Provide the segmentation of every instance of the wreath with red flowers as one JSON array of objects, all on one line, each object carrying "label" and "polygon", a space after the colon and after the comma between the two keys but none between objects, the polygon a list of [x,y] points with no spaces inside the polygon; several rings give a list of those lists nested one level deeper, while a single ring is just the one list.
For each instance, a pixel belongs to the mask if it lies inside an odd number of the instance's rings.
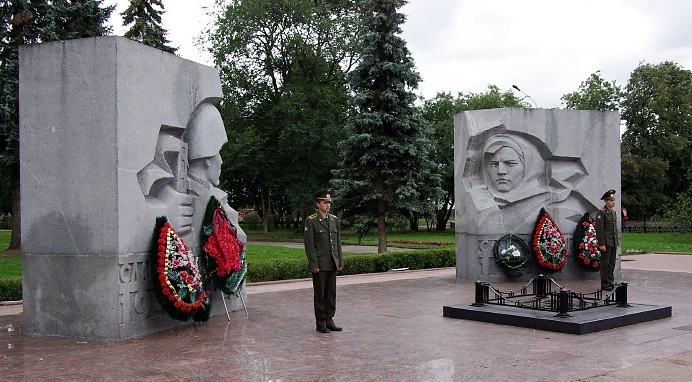
[{"label": "wreath with red flowers", "polygon": [[173,318],[183,321],[193,318],[197,321],[206,321],[209,317],[210,303],[209,294],[204,287],[202,277],[195,258],[182,239],[171,226],[166,217],[157,217],[154,238],[154,247],[153,254],[155,259],[153,269],[153,278],[154,290],[166,312]]},{"label": "wreath with red flowers", "polygon": [[236,228],[231,225],[223,209],[217,199],[212,196],[208,202],[203,223],[201,238],[203,254],[205,272],[217,288],[228,294],[236,293],[247,273],[247,268],[244,257],[244,243],[238,239]]},{"label": "wreath with red flowers", "polygon": [[598,242],[595,227],[595,222],[587,211],[577,224],[574,236],[574,247],[573,245],[574,256],[577,262],[582,266],[590,270],[595,271],[599,269],[601,260],[601,254],[598,248]]},{"label": "wreath with red flowers", "polygon": [[558,271],[565,265],[567,252],[567,248],[566,239],[550,215],[542,208],[540,211],[533,237],[533,248],[538,264],[547,271],[553,272]]}]

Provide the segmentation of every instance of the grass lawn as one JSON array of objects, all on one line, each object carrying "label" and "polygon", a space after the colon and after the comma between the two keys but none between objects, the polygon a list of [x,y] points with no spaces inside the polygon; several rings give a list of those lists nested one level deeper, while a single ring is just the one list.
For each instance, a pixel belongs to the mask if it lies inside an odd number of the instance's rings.
[{"label": "grass lawn", "polygon": [[[692,233],[623,233],[622,238],[622,249],[624,256],[632,253],[673,252],[692,253]],[[449,229],[444,232],[430,232],[423,230],[416,232],[396,232],[388,234],[388,246],[393,246],[411,248],[442,248],[454,245],[455,237],[453,230]],[[304,258],[305,254],[303,248],[293,248],[254,244],[248,247],[248,261],[282,258]],[[13,278],[21,275],[21,255],[15,254],[2,253],[9,246],[10,230],[0,230],[0,278]],[[261,232],[246,231],[251,241],[279,241],[302,242],[301,231],[286,229],[265,234]],[[374,232],[363,236],[360,245],[377,245],[377,236]],[[357,235],[346,231],[343,238],[344,244],[359,244]]]},{"label": "grass lawn", "polygon": [[624,255],[628,255],[628,251],[633,251],[646,253],[659,252],[669,252],[692,253],[692,233],[624,233],[622,236],[622,250]]}]

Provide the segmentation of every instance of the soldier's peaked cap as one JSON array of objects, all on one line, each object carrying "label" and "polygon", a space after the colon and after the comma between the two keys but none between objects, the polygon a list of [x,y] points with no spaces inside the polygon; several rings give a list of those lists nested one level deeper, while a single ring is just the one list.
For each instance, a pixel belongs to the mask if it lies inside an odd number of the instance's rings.
[{"label": "soldier's peaked cap", "polygon": [[331,188],[325,188],[314,193],[315,200],[331,201],[334,194],[334,190]]},{"label": "soldier's peaked cap", "polygon": [[604,200],[608,199],[613,198],[616,191],[611,189],[604,193],[602,197],[601,196],[601,200]]}]

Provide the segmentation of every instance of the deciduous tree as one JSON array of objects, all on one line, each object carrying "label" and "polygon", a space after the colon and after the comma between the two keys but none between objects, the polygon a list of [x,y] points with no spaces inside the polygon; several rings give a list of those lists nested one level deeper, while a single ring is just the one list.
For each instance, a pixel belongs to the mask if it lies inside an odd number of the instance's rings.
[{"label": "deciduous tree", "polygon": [[617,85],[615,81],[610,82],[605,80],[601,75],[600,71],[593,73],[584,81],[580,85],[577,91],[565,94],[560,98],[567,109],[614,111],[619,111],[624,94],[621,88]]},{"label": "deciduous tree", "polygon": [[[686,176],[692,164],[692,152],[689,148],[692,141],[692,72],[672,62],[664,62],[656,65],[640,64],[632,73],[628,82],[621,116],[627,124],[623,137],[623,152],[631,156],[634,162],[644,162],[655,159],[656,163],[652,164],[652,168],[639,172],[623,172],[623,183],[631,182],[636,184],[636,188],[626,188],[623,193],[637,192],[654,200],[661,205],[670,198],[689,191],[690,179]],[[641,218],[648,219],[661,210],[638,205],[639,200],[633,200],[627,207]],[[665,176],[657,182],[647,181],[649,170],[665,169]],[[646,178],[634,180],[629,178],[638,174]],[[623,171],[626,158],[623,154]]]},{"label": "deciduous tree", "polygon": [[[229,142],[223,152],[224,166],[222,181],[231,197],[238,196],[233,203],[260,206],[266,229],[269,211],[280,212],[313,209],[311,193],[326,186],[338,161],[336,143],[345,137],[343,126],[348,105],[348,93],[345,76],[357,61],[361,43],[355,38],[364,11],[355,0],[316,1],[312,0],[233,0],[224,4],[207,38],[216,66],[220,71],[224,94],[221,110],[228,132]],[[283,206],[290,206],[279,209],[272,208],[272,199]]]}]

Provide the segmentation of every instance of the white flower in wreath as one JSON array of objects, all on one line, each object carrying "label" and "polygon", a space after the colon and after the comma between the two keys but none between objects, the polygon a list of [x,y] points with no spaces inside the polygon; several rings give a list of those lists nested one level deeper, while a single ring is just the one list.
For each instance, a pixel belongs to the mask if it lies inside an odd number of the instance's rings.
[{"label": "white flower in wreath", "polygon": [[506,260],[510,260],[513,258],[517,258],[521,257],[521,252],[514,245],[510,245],[507,249],[502,249],[500,253]]}]

